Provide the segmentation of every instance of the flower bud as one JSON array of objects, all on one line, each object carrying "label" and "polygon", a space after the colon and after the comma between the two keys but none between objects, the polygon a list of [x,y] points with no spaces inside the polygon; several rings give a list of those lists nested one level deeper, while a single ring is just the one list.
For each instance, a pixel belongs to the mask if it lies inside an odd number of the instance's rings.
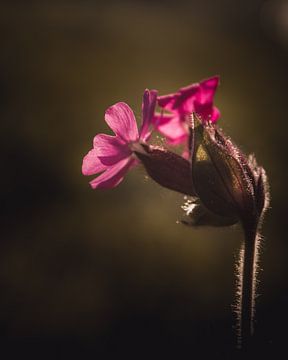
[{"label": "flower bud", "polygon": [[257,225],[265,204],[265,200],[266,194],[264,180],[265,174],[263,169],[257,166],[255,160],[252,165],[252,160],[247,160],[237,147],[218,129],[216,125],[204,124],[194,115],[192,120],[191,139],[192,148],[191,152],[192,160],[192,179],[195,191],[201,202],[207,210],[218,216],[231,219],[236,218],[248,226]]}]

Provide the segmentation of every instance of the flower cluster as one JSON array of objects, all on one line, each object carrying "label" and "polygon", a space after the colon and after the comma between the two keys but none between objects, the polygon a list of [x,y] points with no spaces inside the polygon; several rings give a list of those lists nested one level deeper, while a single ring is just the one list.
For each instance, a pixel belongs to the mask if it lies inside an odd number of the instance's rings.
[{"label": "flower cluster", "polygon": [[[120,102],[107,109],[105,115],[105,121],[116,135],[97,134],[94,138],[93,147],[83,159],[82,171],[84,175],[101,174],[89,183],[93,189],[113,188],[121,182],[128,171],[137,165],[142,164],[150,177],[162,186],[192,197],[184,207],[191,220],[191,225],[215,225],[220,226],[233,224],[239,221],[250,226],[254,226],[252,222],[258,223],[267,205],[268,192],[266,178],[263,168],[257,166],[256,162],[253,157],[246,158],[232,142],[217,126],[217,121],[220,116],[220,111],[215,107],[213,102],[215,93],[219,83],[219,77],[215,76],[200,82],[181,88],[175,93],[159,96],[157,90],[145,90],[142,105],[142,123],[139,130],[132,110],[126,103]],[[182,156],[163,147],[156,146],[150,143],[152,131],[158,131],[166,140],[170,146],[183,145],[185,150]]]},{"label": "flower cluster", "polygon": [[[214,96],[220,79],[215,76],[200,82],[181,88],[175,93],[159,96],[156,90],[145,90],[142,105],[142,124],[139,131],[132,109],[126,104],[121,102],[110,107],[105,114],[105,120],[116,136],[99,134],[94,137],[93,147],[84,158],[82,168],[83,175],[101,174],[90,182],[92,188],[113,188],[122,181],[126,172],[141,163],[150,177],[160,185],[188,196],[187,201],[182,208],[186,213],[185,224],[195,226],[207,225],[212,226],[227,226],[239,223],[243,226],[245,238],[240,253],[239,262],[237,266],[238,271],[236,311],[237,315],[238,345],[249,346],[253,330],[255,294],[258,256],[259,232],[264,213],[268,206],[269,192],[265,170],[257,164],[254,154],[246,157],[216,124],[221,112],[213,104]],[[164,137],[169,148],[151,145],[152,131],[157,131]],[[182,155],[168,149],[180,145],[185,146]]]},{"label": "flower cluster", "polygon": [[[189,115],[194,112],[198,114],[204,122],[216,122],[220,115],[219,110],[213,106],[213,98],[220,79],[216,76],[195,84],[179,89],[176,93],[157,97],[158,93],[156,90],[145,90],[143,97],[142,108],[142,124],[138,132],[136,120],[133,112],[127,104],[122,102],[117,103],[106,110],[105,117],[105,121],[115,134],[115,136],[111,136],[104,134],[99,134],[94,137],[93,147],[83,159],[82,172],[85,175],[93,175],[103,172],[98,177],[90,182],[92,188],[112,188],[118,185],[123,179],[126,172],[139,164],[139,158],[134,153],[143,151],[139,145],[147,144],[150,137],[152,128],[159,131],[167,140],[171,144],[177,145],[182,143],[187,142],[189,133],[188,121]],[[155,111],[157,102],[162,111],[157,113]],[[150,144],[149,149],[153,148]]]}]

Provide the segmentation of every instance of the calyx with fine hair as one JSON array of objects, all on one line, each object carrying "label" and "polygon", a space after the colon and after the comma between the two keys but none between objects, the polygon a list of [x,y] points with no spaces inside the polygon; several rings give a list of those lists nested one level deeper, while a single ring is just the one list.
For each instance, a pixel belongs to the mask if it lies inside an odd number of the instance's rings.
[{"label": "calyx with fine hair", "polygon": [[244,227],[249,226],[257,225],[267,205],[268,199],[268,188],[264,169],[257,166],[255,159],[251,157],[247,158],[231,140],[216,125],[208,123],[202,123],[195,114],[192,116],[191,137],[191,159],[192,163],[191,168],[193,185],[197,196],[203,206],[216,215],[226,218],[228,223],[236,222],[236,219],[242,223]]}]

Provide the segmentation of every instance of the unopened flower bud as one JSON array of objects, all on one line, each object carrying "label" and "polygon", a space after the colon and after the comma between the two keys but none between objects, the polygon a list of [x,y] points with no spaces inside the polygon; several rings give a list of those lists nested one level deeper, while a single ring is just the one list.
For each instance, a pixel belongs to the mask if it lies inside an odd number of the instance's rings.
[{"label": "unopened flower bud", "polygon": [[193,119],[193,127],[191,131],[192,157],[192,178],[195,191],[201,202],[208,210],[216,215],[226,218],[237,218],[244,224],[251,226],[257,225],[265,204],[265,197],[266,197],[264,180],[265,174],[263,169],[258,167],[255,161],[249,161],[231,141],[214,125],[201,123],[194,114]]}]

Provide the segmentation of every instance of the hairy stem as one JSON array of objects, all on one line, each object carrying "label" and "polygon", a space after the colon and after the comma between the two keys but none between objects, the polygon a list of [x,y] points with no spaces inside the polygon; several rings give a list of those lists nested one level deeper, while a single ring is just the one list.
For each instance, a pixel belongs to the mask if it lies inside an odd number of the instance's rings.
[{"label": "hairy stem", "polygon": [[244,228],[245,238],[240,252],[240,256],[238,268],[239,272],[238,277],[239,281],[238,288],[239,292],[238,307],[238,322],[239,320],[238,329],[239,330],[238,337],[238,347],[244,349],[248,347],[251,342],[251,340],[253,333],[254,307],[255,303],[256,278],[257,270],[258,244],[258,237],[256,228]]}]

